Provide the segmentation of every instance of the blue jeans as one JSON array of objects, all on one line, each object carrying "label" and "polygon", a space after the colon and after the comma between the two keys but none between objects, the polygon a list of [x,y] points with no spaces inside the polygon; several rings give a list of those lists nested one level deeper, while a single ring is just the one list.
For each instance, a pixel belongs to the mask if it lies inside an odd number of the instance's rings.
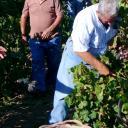
[{"label": "blue jeans", "polygon": [[[56,80],[57,71],[58,69],[61,57],[61,40],[60,36],[57,36],[53,38],[53,39],[45,41],[42,40],[32,39],[29,40],[29,44],[32,55],[32,80],[36,81],[36,89],[37,89],[42,92],[46,91],[46,83],[50,85],[51,84],[55,84]],[[48,69],[47,72],[47,76],[46,73],[46,64]]]}]

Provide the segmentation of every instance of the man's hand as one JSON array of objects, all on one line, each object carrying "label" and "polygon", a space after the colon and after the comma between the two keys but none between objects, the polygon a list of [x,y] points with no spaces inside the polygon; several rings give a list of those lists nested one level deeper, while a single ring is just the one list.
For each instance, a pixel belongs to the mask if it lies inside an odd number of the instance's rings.
[{"label": "man's hand", "polygon": [[116,75],[113,71],[109,70],[103,71],[103,69],[101,73],[99,70],[100,75],[104,76],[108,76],[115,77]]},{"label": "man's hand", "polygon": [[100,69],[99,67],[99,70],[98,70],[100,74],[100,75],[107,76],[110,74],[110,71],[108,67],[106,67],[103,63]]},{"label": "man's hand", "polygon": [[6,55],[7,50],[3,47],[1,45],[0,48],[0,59],[3,59]]},{"label": "man's hand", "polygon": [[51,37],[53,33],[50,29],[47,29],[43,31],[41,35],[42,40],[48,39],[51,38]]},{"label": "man's hand", "polygon": [[24,35],[22,35],[22,43],[26,45],[28,44],[27,39],[28,38]]},{"label": "man's hand", "polygon": [[108,68],[104,63],[101,68],[99,70],[100,75],[105,76],[110,76],[115,77],[116,76],[115,72],[114,72]]},{"label": "man's hand", "polygon": [[116,73],[112,71],[110,71],[109,74],[109,76],[115,77],[116,75]]}]

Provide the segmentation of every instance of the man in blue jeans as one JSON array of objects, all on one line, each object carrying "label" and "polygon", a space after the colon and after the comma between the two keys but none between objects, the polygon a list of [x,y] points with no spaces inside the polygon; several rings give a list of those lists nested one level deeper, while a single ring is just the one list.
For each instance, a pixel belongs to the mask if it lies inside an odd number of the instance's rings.
[{"label": "man in blue jeans", "polygon": [[56,87],[54,97],[53,109],[51,112],[49,122],[51,124],[59,122],[64,120],[67,116],[67,106],[64,99],[67,96],[71,93],[75,86],[74,82],[73,81],[73,73],[69,72],[71,68],[82,63],[83,63],[91,70],[92,68],[96,69],[99,73],[100,74],[106,76],[111,74],[112,76],[110,69],[97,58],[99,56],[104,54],[107,49],[107,47],[112,38],[116,35],[118,26],[116,20],[117,22],[118,9],[119,11],[117,0],[100,0],[100,2],[99,3],[88,7],[78,13],[74,21],[73,28],[71,35],[71,36],[67,41],[62,57],[58,71],[57,78]]},{"label": "man in blue jeans", "polygon": [[[46,90],[46,78],[48,78],[47,81],[48,84],[54,84],[56,80],[56,76],[61,56],[61,39],[60,34],[58,30],[63,16],[63,11],[59,0],[53,0],[55,1],[47,0],[25,0],[25,2],[21,17],[21,27],[22,39],[23,43],[27,43],[26,32],[27,19],[29,16],[30,22],[30,34],[29,44],[32,55],[32,82],[35,84],[30,84],[29,83],[30,87],[28,85],[28,91],[33,92],[31,93],[40,92],[43,94]],[[46,61],[47,63],[48,73],[46,77]]]}]

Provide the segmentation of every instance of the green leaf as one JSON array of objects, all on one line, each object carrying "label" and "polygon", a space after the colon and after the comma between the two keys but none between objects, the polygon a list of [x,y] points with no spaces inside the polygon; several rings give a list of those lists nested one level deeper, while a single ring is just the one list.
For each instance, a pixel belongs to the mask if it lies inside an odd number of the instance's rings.
[{"label": "green leaf", "polygon": [[96,85],[95,88],[95,93],[100,103],[101,101],[102,103],[103,97],[103,92],[105,88],[105,84],[100,84],[102,85]]},{"label": "green leaf", "polygon": [[122,107],[122,111],[124,114],[128,114],[128,103],[124,103]]},{"label": "green leaf", "polygon": [[95,119],[97,115],[97,112],[93,111],[92,112],[90,115],[90,118],[93,119]]}]

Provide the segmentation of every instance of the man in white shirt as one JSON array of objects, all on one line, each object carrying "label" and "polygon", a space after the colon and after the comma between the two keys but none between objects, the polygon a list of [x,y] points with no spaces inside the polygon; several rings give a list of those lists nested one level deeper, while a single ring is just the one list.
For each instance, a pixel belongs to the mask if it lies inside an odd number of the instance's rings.
[{"label": "man in white shirt", "polygon": [[71,93],[74,88],[73,77],[72,73],[69,73],[69,69],[70,69],[76,65],[80,64],[82,61],[86,66],[88,65],[92,67],[97,70],[100,74],[106,76],[110,74],[110,71],[108,67],[97,59],[96,57],[105,53],[106,49],[107,49],[108,43],[116,34],[117,33],[117,29],[113,28],[115,27],[115,22],[117,18],[118,12],[118,7],[117,0],[100,0],[100,2],[99,3],[86,8],[79,13],[78,14],[75,19],[73,26],[73,30],[70,37],[67,42],[64,50],[59,68],[57,77],[56,88],[54,96],[54,100],[53,109],[51,113],[49,123],[55,123],[61,121],[63,121],[67,115],[67,106],[65,103],[64,98]]}]

